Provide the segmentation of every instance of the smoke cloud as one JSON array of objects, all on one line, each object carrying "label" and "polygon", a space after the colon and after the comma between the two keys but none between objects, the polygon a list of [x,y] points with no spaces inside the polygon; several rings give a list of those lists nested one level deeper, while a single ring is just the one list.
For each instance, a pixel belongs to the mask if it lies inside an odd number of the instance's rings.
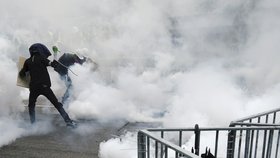
[{"label": "smoke cloud", "polygon": [[[202,126],[216,126],[227,125],[230,121],[240,117],[278,107],[279,103],[279,93],[280,63],[278,63],[280,34],[279,27],[280,23],[278,19],[280,2],[273,0],[269,2],[252,0],[242,0],[216,1],[208,0],[198,1],[194,0],[184,1],[160,0],[128,0],[102,1],[90,0],[78,1],[74,0],[50,1],[23,0],[19,2],[15,0],[6,1],[0,0],[0,20],[3,24],[0,28],[0,56],[2,60],[0,64],[0,71],[2,75],[0,79],[0,118],[0,130],[6,129],[10,131],[20,128],[18,122],[21,118],[17,115],[24,110],[22,100],[27,99],[26,90],[15,86],[17,71],[17,64],[18,56],[29,56],[28,47],[35,42],[45,43],[50,48],[55,44],[63,52],[77,52],[94,60],[99,66],[94,72],[90,64],[76,65],[70,68],[79,76],[69,73],[74,85],[70,101],[67,110],[74,119],[91,119],[95,118],[100,121],[113,121],[117,119],[129,121],[161,121],[164,127],[188,127],[198,123]],[[63,82],[59,79],[58,75],[50,69],[55,94],[62,95],[65,89]],[[0,137],[0,144],[6,144],[23,135],[22,132],[12,134],[8,137]],[[101,153],[106,153],[106,149],[115,147],[117,142],[113,139],[101,144]]]}]

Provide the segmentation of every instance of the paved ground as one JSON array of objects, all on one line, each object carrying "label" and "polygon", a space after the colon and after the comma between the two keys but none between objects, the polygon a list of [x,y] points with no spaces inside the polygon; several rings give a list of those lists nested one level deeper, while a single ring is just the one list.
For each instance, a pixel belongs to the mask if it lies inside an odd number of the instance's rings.
[{"label": "paved ground", "polygon": [[[105,141],[111,138],[115,135],[119,135],[126,131],[136,131],[140,129],[154,126],[150,123],[131,123],[119,121],[112,123],[100,123],[96,120],[79,120],[79,127],[76,129],[70,129],[66,127],[64,123],[61,119],[59,115],[55,114],[48,114],[47,118],[48,117],[53,117],[54,130],[47,134],[42,135],[32,136],[23,137],[18,139],[14,142],[6,146],[0,147],[0,158],[97,158],[98,154],[99,146],[100,142]],[[43,114],[39,114],[36,118],[44,118]],[[26,113],[24,115],[28,116]]]}]

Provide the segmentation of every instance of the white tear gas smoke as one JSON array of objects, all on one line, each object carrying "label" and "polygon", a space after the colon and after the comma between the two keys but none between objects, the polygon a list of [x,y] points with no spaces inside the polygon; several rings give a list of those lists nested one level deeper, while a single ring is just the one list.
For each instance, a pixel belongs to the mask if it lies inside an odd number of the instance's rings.
[{"label": "white tear gas smoke", "polygon": [[100,146],[99,157],[104,158],[113,158],[117,157],[130,158],[137,158],[137,154],[136,143],[137,138],[135,134],[129,132],[124,135],[118,138],[113,138],[105,142],[100,143]]},{"label": "white tear gas smoke", "polygon": [[49,121],[40,121],[35,125],[31,126],[29,123],[19,119],[20,118],[15,119],[17,118],[0,117],[1,118],[0,125],[0,130],[1,134],[0,141],[0,145],[1,147],[8,144],[12,142],[18,138],[25,136],[35,135],[39,135],[48,133],[52,131],[53,129],[52,123],[51,125]]},{"label": "white tear gas smoke", "polygon": [[[32,43],[39,42],[46,44],[49,48],[53,45],[57,45],[62,52],[78,51],[98,63],[98,69],[94,71],[87,65],[82,66],[78,65],[71,67],[78,76],[70,74],[74,84],[71,101],[68,110],[72,117],[87,119],[96,118],[101,121],[111,121],[115,119],[121,119],[129,121],[162,121],[165,127],[180,127],[193,126],[196,122],[202,126],[217,125],[227,125],[230,121],[239,117],[277,107],[280,103],[279,92],[280,63],[278,63],[280,34],[279,27],[280,23],[278,19],[280,2],[273,0],[269,2],[252,0],[239,0],[219,1],[205,0],[201,1],[191,0],[185,1],[163,0],[122,0],[108,1],[86,0],[82,2],[73,0],[47,1],[24,0],[19,2],[14,0],[8,1],[0,0],[0,19],[4,25],[0,25],[0,48],[2,60],[0,71],[2,75],[1,80],[1,106],[1,116],[9,118],[11,112],[18,112],[22,110],[20,100],[25,98],[15,98],[23,91],[14,85],[17,71],[16,64],[18,55],[28,56],[28,48]],[[52,72],[54,89],[60,94],[65,87],[56,74]]]}]

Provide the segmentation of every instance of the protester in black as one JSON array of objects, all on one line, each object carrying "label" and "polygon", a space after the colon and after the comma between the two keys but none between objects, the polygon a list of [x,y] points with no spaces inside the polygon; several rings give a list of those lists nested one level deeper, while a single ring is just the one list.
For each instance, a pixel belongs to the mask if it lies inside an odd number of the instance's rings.
[{"label": "protester in black", "polygon": [[47,66],[51,66],[55,68],[58,64],[58,62],[54,60],[53,62],[47,59],[51,54],[47,47],[42,44],[38,43],[34,43],[29,49],[29,50],[31,57],[26,60],[19,74],[21,78],[22,77],[25,77],[28,72],[30,73],[31,80],[30,81],[29,88],[30,92],[29,97],[29,105],[28,103],[29,110],[29,114],[31,123],[35,123],[35,104],[37,99],[39,95],[44,95],[55,107],[63,118],[67,125],[67,126],[71,126],[74,127],[75,123],[70,119],[68,115],[65,111],[62,104],[60,103],[54,94],[50,87],[51,87],[51,83],[49,74],[47,70]]},{"label": "protester in black", "polygon": [[59,74],[61,79],[64,81],[66,88],[66,90],[62,98],[62,104],[64,104],[70,96],[70,92],[72,88],[72,81],[68,74],[68,70],[70,66],[74,65],[75,63],[79,64],[83,64],[87,59],[88,58],[83,57],[83,59],[79,58],[78,55],[70,53],[65,53],[59,58],[58,62],[60,63],[53,69]]}]

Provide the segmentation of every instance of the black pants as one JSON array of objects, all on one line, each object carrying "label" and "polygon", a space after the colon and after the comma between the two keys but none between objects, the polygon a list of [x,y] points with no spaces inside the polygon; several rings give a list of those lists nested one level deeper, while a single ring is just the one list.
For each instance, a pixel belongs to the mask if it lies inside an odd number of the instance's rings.
[{"label": "black pants", "polygon": [[37,99],[39,95],[44,95],[55,107],[63,118],[66,123],[72,121],[69,117],[67,113],[65,111],[62,104],[59,102],[58,101],[58,100],[51,89],[50,88],[50,87],[43,85],[39,85],[41,86],[35,86],[30,88],[29,101],[29,106],[28,104],[29,110],[29,114],[31,123],[34,123],[35,121],[35,104]]}]

